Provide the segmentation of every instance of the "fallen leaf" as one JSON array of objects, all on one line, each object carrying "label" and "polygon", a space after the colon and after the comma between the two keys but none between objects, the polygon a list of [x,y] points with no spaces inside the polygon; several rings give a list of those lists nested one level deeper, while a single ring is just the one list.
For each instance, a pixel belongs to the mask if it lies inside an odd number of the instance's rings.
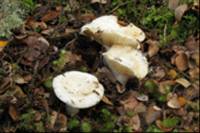
[{"label": "fallen leaf", "polygon": [[179,1],[180,0],[169,0],[168,4],[168,8],[172,10],[174,10],[178,7]]},{"label": "fallen leaf", "polygon": [[185,71],[188,67],[188,58],[186,54],[181,52],[181,53],[178,54],[175,58],[175,64],[178,69],[178,70],[183,71]]},{"label": "fallen leaf", "polygon": [[63,114],[59,113],[57,117],[56,122],[54,126],[54,129],[57,131],[61,132],[65,132],[67,129],[67,117]]},{"label": "fallen leaf", "polygon": [[138,103],[134,110],[135,113],[143,113],[147,111],[145,110],[147,110],[145,105],[144,104],[140,102],[141,103]]},{"label": "fallen leaf", "polygon": [[20,87],[21,86],[16,86],[18,85],[12,87],[15,87],[11,89],[13,90],[9,92],[11,96],[13,96],[17,98],[18,99],[25,98],[27,96]]},{"label": "fallen leaf", "polygon": [[57,10],[50,10],[40,19],[45,22],[51,21],[59,17],[60,13],[61,13],[61,9],[58,8]]},{"label": "fallen leaf", "polygon": [[135,108],[138,104],[138,102],[136,98],[134,97],[137,95],[136,92],[132,91],[127,92],[121,99],[120,102],[121,106],[122,105],[125,110],[134,110]]},{"label": "fallen leaf", "polygon": [[184,78],[180,78],[175,80],[176,82],[177,83],[178,83],[185,87],[186,88],[188,88],[191,84],[189,81]]},{"label": "fallen leaf", "polygon": [[143,102],[147,102],[149,99],[150,98],[146,95],[144,94],[140,94],[142,95],[139,95],[135,98],[138,98],[136,99]]},{"label": "fallen leaf", "polygon": [[34,18],[29,18],[28,20],[27,18],[26,25],[26,26],[32,29],[33,30],[37,29],[38,28],[42,29],[43,30],[47,29],[47,24],[44,22],[39,22],[33,19]]},{"label": "fallen leaf", "polygon": [[149,57],[151,57],[157,54],[159,50],[159,42],[154,40],[149,40],[147,41],[148,47],[148,53]]},{"label": "fallen leaf", "polygon": [[165,68],[163,68],[159,66],[155,66],[153,69],[152,77],[158,79],[156,80],[161,80],[164,76],[165,78],[166,73],[164,69]]},{"label": "fallen leaf", "polygon": [[107,104],[113,106],[113,103],[105,96],[103,96],[102,101]]},{"label": "fallen leaf", "polygon": [[123,123],[121,124],[126,125],[130,127],[135,131],[140,131],[141,129],[141,123],[140,119],[138,115],[133,115],[132,117],[126,116],[121,116],[119,119],[120,123]]},{"label": "fallen leaf", "polygon": [[13,121],[17,121],[19,119],[19,115],[16,108],[12,105],[9,106],[9,112],[8,110],[10,117],[11,115],[11,117]]},{"label": "fallen leaf", "polygon": [[196,68],[192,68],[189,70],[189,74],[191,78],[192,79],[198,79],[199,78],[200,70],[199,72],[199,67],[194,67]]},{"label": "fallen leaf", "polygon": [[56,111],[52,111],[50,115],[50,119],[48,124],[47,125],[48,128],[52,130],[53,129],[56,122],[57,116],[58,118],[58,113]]},{"label": "fallen leaf", "polygon": [[189,36],[186,41],[185,44],[185,45],[188,49],[192,51],[196,51],[197,50],[198,52],[199,48],[199,43],[195,38],[194,36]]},{"label": "fallen leaf", "polygon": [[175,17],[177,21],[180,21],[182,18],[184,14],[188,9],[188,5],[186,4],[185,4],[178,6],[175,10]]},{"label": "fallen leaf", "polygon": [[152,123],[158,119],[160,116],[161,118],[161,109],[159,110],[154,107],[155,106],[151,106],[149,107],[148,108],[146,115],[145,113],[145,118],[146,122],[148,125]]},{"label": "fallen leaf", "polygon": [[170,87],[175,84],[174,80],[167,80],[160,82],[159,87],[159,92],[163,94],[167,94],[170,90]]},{"label": "fallen leaf", "polygon": [[185,105],[187,101],[185,98],[180,96],[179,98],[178,96],[178,100],[179,104],[181,107]]},{"label": "fallen leaf", "polygon": [[173,109],[179,109],[181,106],[176,95],[173,95],[169,100],[167,103],[168,107],[172,108]]},{"label": "fallen leaf", "polygon": [[170,69],[168,73],[168,76],[173,79],[175,79],[177,77],[177,73],[174,69]]},{"label": "fallen leaf", "polygon": [[200,54],[199,51],[194,53],[191,55],[191,57],[195,62],[198,67],[200,63],[200,57],[199,59]]},{"label": "fallen leaf", "polygon": [[85,13],[79,16],[78,19],[79,20],[80,20],[85,23],[88,22],[89,22],[96,18],[95,14],[91,12],[92,13]]},{"label": "fallen leaf", "polygon": [[20,84],[24,84],[28,82],[20,75],[16,74],[15,76],[14,74],[14,79],[15,83]]},{"label": "fallen leaf", "polygon": [[0,52],[3,51],[4,47],[8,44],[8,41],[6,40],[0,40]]},{"label": "fallen leaf", "polygon": [[91,0],[92,5],[94,3],[106,4],[107,2],[107,0]]}]

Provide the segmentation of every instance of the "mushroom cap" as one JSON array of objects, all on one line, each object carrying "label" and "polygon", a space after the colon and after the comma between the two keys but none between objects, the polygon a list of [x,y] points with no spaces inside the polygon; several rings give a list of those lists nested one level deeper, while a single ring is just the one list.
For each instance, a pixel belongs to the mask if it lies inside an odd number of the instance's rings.
[{"label": "mushroom cap", "polygon": [[126,45],[131,46],[138,49],[140,48],[140,44],[139,42],[143,41],[145,39],[145,35],[143,31],[139,28],[134,25],[135,24],[130,23],[129,25],[125,26],[120,25],[116,16],[110,15],[105,15],[107,16],[102,16],[94,20],[90,23],[83,26],[80,33],[93,39],[100,43],[101,44],[106,46],[104,47],[115,45]]},{"label": "mushroom cap", "polygon": [[147,75],[148,71],[148,63],[146,58],[140,51],[128,46],[119,46],[115,45],[117,46],[112,46],[107,52],[103,53],[104,60],[105,62],[112,71],[117,79],[117,80],[123,84],[125,84],[125,83],[129,78],[134,76],[140,79],[144,78]]},{"label": "mushroom cap", "polygon": [[69,106],[75,108],[80,108],[78,109],[84,108],[88,108],[95,105],[100,101],[104,94],[104,87],[101,85],[96,77],[90,74],[84,72],[74,71],[70,71],[68,72],[64,72],[66,73],[56,76],[53,80],[53,85],[54,91],[56,95],[58,98]]}]

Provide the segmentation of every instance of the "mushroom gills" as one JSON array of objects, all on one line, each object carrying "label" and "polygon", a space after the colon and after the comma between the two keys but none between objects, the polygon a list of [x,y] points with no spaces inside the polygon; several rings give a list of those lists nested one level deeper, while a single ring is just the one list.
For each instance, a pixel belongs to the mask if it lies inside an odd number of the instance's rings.
[{"label": "mushroom gills", "polygon": [[148,63],[146,57],[139,51],[131,47],[127,46],[119,46],[115,45],[117,46],[112,46],[107,52],[103,53],[104,61],[106,65],[110,68],[116,78],[124,87],[128,79],[135,76],[136,77],[139,79],[141,79],[145,77],[147,75],[148,71]]},{"label": "mushroom gills", "polygon": [[118,23],[118,19],[116,16],[112,15],[107,15],[97,18],[90,23],[85,25],[81,28],[81,34],[91,38],[95,40],[101,44],[106,47],[110,47],[113,45],[120,45],[131,46],[137,49],[141,48],[140,47],[140,43],[138,42],[142,42],[145,38],[145,35],[143,31],[139,28],[134,25],[135,24],[130,23],[129,25],[125,26],[123,26]]}]

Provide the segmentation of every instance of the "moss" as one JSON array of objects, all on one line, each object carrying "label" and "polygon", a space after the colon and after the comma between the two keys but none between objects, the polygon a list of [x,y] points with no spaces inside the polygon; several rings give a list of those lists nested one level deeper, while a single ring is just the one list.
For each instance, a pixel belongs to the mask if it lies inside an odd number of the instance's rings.
[{"label": "moss", "polygon": [[30,3],[33,1],[31,0],[2,0],[4,1],[0,1],[0,6],[1,4],[0,11],[0,26],[1,24],[0,33],[0,37],[3,38],[9,38],[12,34],[12,30],[17,28],[21,26],[23,24],[23,20],[30,11],[32,10],[33,6],[28,4],[28,2]]},{"label": "moss", "polygon": [[91,124],[88,122],[85,121],[81,123],[81,131],[84,132],[91,132],[92,130]]},{"label": "moss", "polygon": [[78,119],[74,118],[73,118],[69,120],[68,124],[68,128],[71,130],[75,128],[79,127],[80,121]]}]

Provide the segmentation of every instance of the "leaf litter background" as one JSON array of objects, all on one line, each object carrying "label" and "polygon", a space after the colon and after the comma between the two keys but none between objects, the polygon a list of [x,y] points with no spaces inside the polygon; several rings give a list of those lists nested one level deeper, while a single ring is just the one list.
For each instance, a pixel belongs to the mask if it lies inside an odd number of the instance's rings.
[{"label": "leaf litter background", "polygon": [[[78,1],[74,0],[64,1],[44,1],[38,0],[35,8],[26,19],[24,25],[14,30],[9,43],[5,48],[2,47],[0,53],[0,130],[4,132],[23,131],[36,131],[40,132],[49,131],[72,131],[123,132],[141,131],[158,132],[167,132],[171,131],[176,132],[199,132],[199,25],[199,6],[198,1],[180,1],[176,0],[162,1],[155,1],[147,0],[142,2],[135,0],[115,0],[111,1],[107,0],[82,0]],[[140,81],[134,77],[129,80],[126,85],[126,90],[118,83],[108,68],[106,68],[100,55],[105,49],[98,43],[80,35],[79,34],[80,27],[96,18],[96,17],[106,14],[115,14],[122,20],[119,22],[125,24],[131,21],[144,30],[146,35],[146,39],[142,44],[142,50],[148,58],[150,71],[146,78]],[[69,116],[66,112],[65,104],[58,100],[54,95],[51,83],[53,77],[68,70],[77,70],[91,73],[96,75],[105,88],[105,95],[101,102],[96,106],[91,108],[82,110],[75,116]]]}]

